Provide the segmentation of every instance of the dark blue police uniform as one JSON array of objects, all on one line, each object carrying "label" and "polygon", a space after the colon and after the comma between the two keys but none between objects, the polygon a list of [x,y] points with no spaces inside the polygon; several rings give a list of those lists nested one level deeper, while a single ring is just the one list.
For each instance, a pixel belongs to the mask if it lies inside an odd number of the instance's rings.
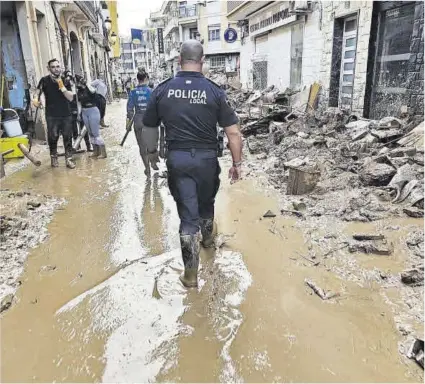
[{"label": "dark blue police uniform", "polygon": [[181,221],[180,228],[180,233],[184,235],[190,235],[198,233],[200,228],[200,219],[209,219],[214,217],[214,207],[215,197],[220,185],[219,177],[220,169],[217,157],[218,144],[217,131],[217,124],[222,127],[228,127],[238,123],[238,119],[228,102],[225,92],[215,83],[207,79],[199,72],[181,71],[176,76],[161,83],[153,92],[143,119],[143,124],[147,127],[156,127],[162,122],[165,127],[165,134],[168,153],[167,158],[168,180],[171,193],[176,202],[179,216]]}]

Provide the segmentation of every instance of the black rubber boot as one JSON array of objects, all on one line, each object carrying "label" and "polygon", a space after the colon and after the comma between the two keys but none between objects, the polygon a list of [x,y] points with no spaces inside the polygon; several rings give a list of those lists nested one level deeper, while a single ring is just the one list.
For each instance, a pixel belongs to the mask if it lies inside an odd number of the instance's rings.
[{"label": "black rubber boot", "polygon": [[86,135],[84,137],[85,144],[86,146],[87,152],[93,152],[93,150],[92,146],[90,142],[89,136],[86,132]]},{"label": "black rubber boot", "polygon": [[70,169],[74,169],[76,167],[75,163],[72,158],[67,158],[66,161],[66,167]]},{"label": "black rubber boot", "polygon": [[105,145],[101,145],[100,147],[99,145],[99,154],[98,159],[103,159],[107,158],[107,154]]},{"label": "black rubber boot", "polygon": [[93,144],[93,152],[90,156],[90,158],[96,158],[98,157],[100,153],[99,148],[99,146],[95,144]]},{"label": "black rubber boot", "polygon": [[58,156],[56,156],[52,155],[51,158],[51,167],[53,167],[54,168],[59,167]]},{"label": "black rubber boot", "polygon": [[181,283],[187,288],[197,287],[198,283],[197,278],[199,262],[200,244],[199,234],[195,234],[193,235],[180,235],[180,239],[183,262],[185,267],[184,273],[180,277]]},{"label": "black rubber boot", "polygon": [[216,229],[216,224],[213,217],[209,219],[202,219],[201,218],[200,223],[202,238],[202,246],[205,248],[209,248],[213,247],[214,243],[214,239],[216,235],[217,227]]}]

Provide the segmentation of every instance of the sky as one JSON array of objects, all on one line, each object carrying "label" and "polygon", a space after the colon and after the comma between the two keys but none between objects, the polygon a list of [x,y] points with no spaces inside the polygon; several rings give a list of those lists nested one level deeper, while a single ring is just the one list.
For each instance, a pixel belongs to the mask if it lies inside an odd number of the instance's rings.
[{"label": "sky", "polygon": [[145,20],[149,18],[150,12],[154,12],[159,10],[162,4],[162,0],[118,0],[118,17],[119,33],[120,35],[129,36],[130,34],[130,29],[133,28],[143,27],[145,24]]}]

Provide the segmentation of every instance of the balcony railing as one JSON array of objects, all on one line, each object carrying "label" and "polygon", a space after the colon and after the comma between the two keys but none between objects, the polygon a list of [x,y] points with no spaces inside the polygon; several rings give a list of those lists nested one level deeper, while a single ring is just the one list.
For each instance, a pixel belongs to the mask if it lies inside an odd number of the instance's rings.
[{"label": "balcony railing", "polygon": [[97,26],[97,18],[96,9],[94,1],[75,1],[75,3],[80,9],[87,17],[87,18]]},{"label": "balcony railing", "polygon": [[190,6],[180,6],[179,9],[179,19],[197,17],[199,13],[198,11],[198,7],[196,5],[192,5]]}]

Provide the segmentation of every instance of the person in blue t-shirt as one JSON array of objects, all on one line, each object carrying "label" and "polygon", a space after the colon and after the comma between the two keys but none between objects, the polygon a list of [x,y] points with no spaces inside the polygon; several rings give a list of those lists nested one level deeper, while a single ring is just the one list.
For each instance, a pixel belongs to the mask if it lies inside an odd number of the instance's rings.
[{"label": "person in blue t-shirt", "polygon": [[140,154],[145,168],[144,174],[149,178],[151,174],[151,168],[158,171],[157,163],[159,159],[148,155],[147,147],[144,142],[142,134],[143,126],[143,117],[152,93],[152,89],[148,86],[149,78],[148,74],[143,70],[137,74],[138,85],[130,92],[127,104],[127,129],[132,129],[129,126],[129,120],[131,120],[134,114],[134,131],[139,147]]}]

